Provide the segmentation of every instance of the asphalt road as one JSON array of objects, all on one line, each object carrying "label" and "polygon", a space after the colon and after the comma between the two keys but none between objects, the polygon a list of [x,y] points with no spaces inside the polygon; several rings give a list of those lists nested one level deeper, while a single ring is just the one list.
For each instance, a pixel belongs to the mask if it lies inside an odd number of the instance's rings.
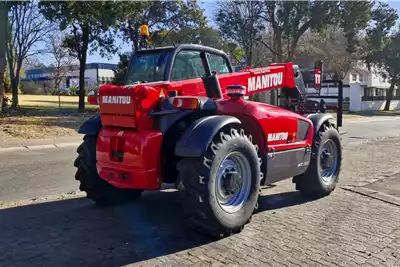
[{"label": "asphalt road", "polygon": [[[12,202],[22,200],[34,199],[40,197],[55,196],[76,191],[79,187],[78,182],[74,180],[75,169],[73,166],[73,162],[76,156],[75,148],[55,148],[29,151],[0,153],[0,203]],[[389,136],[396,136],[400,134],[400,117],[392,117],[387,116],[358,119],[345,119],[341,131],[344,145],[365,140],[371,138],[375,138]]]}]

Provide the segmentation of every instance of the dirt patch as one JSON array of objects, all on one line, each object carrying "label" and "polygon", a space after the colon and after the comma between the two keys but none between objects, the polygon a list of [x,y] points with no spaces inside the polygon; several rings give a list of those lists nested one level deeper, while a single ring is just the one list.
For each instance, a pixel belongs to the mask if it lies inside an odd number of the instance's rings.
[{"label": "dirt patch", "polygon": [[0,118],[0,143],[2,141],[25,139],[40,139],[65,136],[78,136],[77,130],[82,123],[90,116],[86,115],[83,115],[81,116],[13,116]]},{"label": "dirt patch", "polygon": [[20,95],[20,108],[17,110],[8,110],[6,114],[0,115],[0,144],[9,141],[14,141],[26,139],[43,139],[68,136],[78,136],[77,130],[84,121],[97,112],[97,106],[87,106],[87,112],[82,114],[77,112],[78,104],[78,97],[68,97],[64,96],[60,98],[61,102],[60,109],[57,96],[42,96]]}]

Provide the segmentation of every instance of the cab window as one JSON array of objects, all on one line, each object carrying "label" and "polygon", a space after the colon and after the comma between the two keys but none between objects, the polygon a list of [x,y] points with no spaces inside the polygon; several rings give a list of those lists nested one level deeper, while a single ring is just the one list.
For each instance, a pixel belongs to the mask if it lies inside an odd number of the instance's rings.
[{"label": "cab window", "polygon": [[208,54],[208,59],[210,67],[212,72],[216,72],[218,74],[224,74],[229,73],[228,63],[227,63],[226,59],[218,55],[212,54]]},{"label": "cab window", "polygon": [[[202,63],[200,55],[200,51],[180,51],[175,58],[172,69],[171,78],[172,81],[176,81],[190,79],[201,78],[205,73]],[[218,55],[207,53],[207,55],[210,66],[212,72],[216,72],[218,74],[222,74],[229,73],[228,63],[226,59]]]},{"label": "cab window", "polygon": [[204,75],[204,69],[201,60],[199,51],[181,51],[176,55],[172,69],[171,78],[172,81],[176,81],[190,79],[199,78]]}]

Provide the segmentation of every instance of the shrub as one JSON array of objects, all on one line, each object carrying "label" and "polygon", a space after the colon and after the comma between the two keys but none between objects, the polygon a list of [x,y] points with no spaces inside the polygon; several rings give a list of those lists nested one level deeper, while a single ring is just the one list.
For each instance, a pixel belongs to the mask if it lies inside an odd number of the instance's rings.
[{"label": "shrub", "polygon": [[41,88],[41,86],[31,81],[23,81],[25,82],[21,82],[21,92],[24,94],[29,94],[36,95],[43,94],[45,93],[43,88]]},{"label": "shrub", "polygon": [[2,106],[2,110],[6,110],[4,109],[8,108],[9,104],[10,104],[11,100],[10,98],[4,95],[3,98]]}]

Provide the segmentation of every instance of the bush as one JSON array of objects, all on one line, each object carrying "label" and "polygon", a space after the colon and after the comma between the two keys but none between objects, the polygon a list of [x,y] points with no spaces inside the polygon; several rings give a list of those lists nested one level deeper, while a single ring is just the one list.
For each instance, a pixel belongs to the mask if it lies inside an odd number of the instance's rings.
[{"label": "bush", "polygon": [[2,110],[6,110],[4,109],[8,108],[9,104],[11,103],[11,99],[8,97],[4,95],[3,98],[2,106]]},{"label": "bush", "polygon": [[73,86],[70,86],[69,90],[71,95],[75,96],[76,94],[77,96],[78,87],[75,85],[71,85]]},{"label": "bush", "polygon": [[23,81],[25,82],[21,82],[21,92],[24,94],[38,95],[46,93],[45,92],[45,90],[39,85],[33,82],[29,81]]}]

